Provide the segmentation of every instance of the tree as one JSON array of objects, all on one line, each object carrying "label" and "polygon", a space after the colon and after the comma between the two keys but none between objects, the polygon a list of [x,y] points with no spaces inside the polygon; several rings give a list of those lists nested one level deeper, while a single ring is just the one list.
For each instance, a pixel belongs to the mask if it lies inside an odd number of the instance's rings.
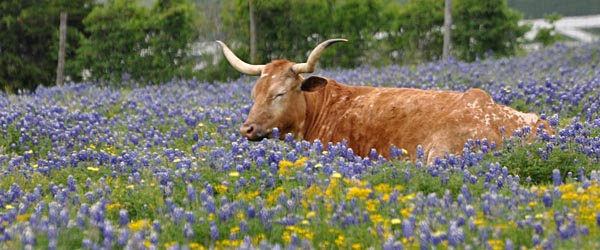
[{"label": "tree", "polygon": [[519,26],[518,21],[524,16],[518,11],[508,8],[506,0],[489,0],[485,1],[473,0],[459,0],[454,12],[455,20],[455,32],[453,36],[453,48],[459,58],[465,60],[472,61],[491,51],[495,56],[507,56],[514,55],[518,48],[521,42],[520,40],[529,28],[526,26]]},{"label": "tree", "polygon": [[195,24],[194,6],[188,0],[158,0],[151,9],[140,5],[134,0],[109,0],[106,5],[95,8],[84,20],[85,27],[89,35],[78,50],[78,67],[82,70],[90,70],[92,79],[120,80],[124,78],[138,80],[148,80],[155,83],[169,80],[174,77],[190,76],[194,63],[189,52],[189,45],[197,38],[197,30]]},{"label": "tree", "polygon": [[[38,1],[32,0],[8,0],[0,3],[0,13],[2,13],[0,25],[0,81],[3,90],[12,92],[18,89],[34,89],[39,85],[54,85],[59,43],[58,35],[60,12],[65,11],[69,13],[69,17],[67,39],[66,61],[68,62],[74,58],[74,49],[78,46],[83,30],[81,22],[83,16],[90,12],[93,6],[93,0],[75,0],[71,1],[63,0]],[[68,75],[73,72],[67,63],[66,71]]]},{"label": "tree", "polygon": [[412,0],[402,7],[397,16],[392,24],[390,40],[397,55],[398,60],[403,63],[435,60],[440,59],[443,45],[443,37],[442,28],[444,24],[444,1],[434,0]]}]

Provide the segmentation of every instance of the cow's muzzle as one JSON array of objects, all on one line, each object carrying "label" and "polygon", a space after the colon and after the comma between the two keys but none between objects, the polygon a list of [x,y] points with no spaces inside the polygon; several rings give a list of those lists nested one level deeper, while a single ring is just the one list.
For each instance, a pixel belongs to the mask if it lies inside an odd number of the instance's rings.
[{"label": "cow's muzzle", "polygon": [[259,141],[265,138],[270,137],[271,133],[271,131],[269,131],[262,129],[262,127],[258,125],[253,123],[249,123],[249,124],[245,123],[240,127],[240,131],[241,135],[247,138],[248,140],[253,141]]}]

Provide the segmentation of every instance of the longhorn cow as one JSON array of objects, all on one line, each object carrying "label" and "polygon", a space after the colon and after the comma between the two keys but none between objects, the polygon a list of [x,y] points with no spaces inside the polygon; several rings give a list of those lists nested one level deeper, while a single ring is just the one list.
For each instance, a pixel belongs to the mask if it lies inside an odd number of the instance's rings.
[{"label": "longhorn cow", "polygon": [[273,136],[273,128],[278,128],[281,137],[288,133],[293,134],[296,140],[320,141],[325,144],[346,141],[355,154],[365,157],[374,149],[388,159],[392,145],[406,150],[411,159],[417,158],[417,148],[420,144],[427,160],[430,164],[437,156],[441,158],[448,154],[461,154],[467,139],[486,139],[501,146],[504,136],[510,136],[513,131],[527,127],[531,128],[531,139],[536,134],[539,127],[549,133],[553,133],[548,123],[532,113],[523,113],[511,108],[494,102],[490,95],[480,89],[471,89],[465,92],[414,89],[410,88],[392,88],[351,86],[318,76],[302,77],[302,73],[312,73],[323,51],[329,46],[338,42],[346,42],[346,39],[331,39],[321,43],[313,49],[305,63],[296,63],[285,60],[275,60],[265,65],[254,65],[241,61],[222,41],[217,41],[221,46],[225,56],[231,65],[241,73],[260,76],[251,93],[254,103],[246,120],[240,128],[240,133],[248,139],[254,141]]}]

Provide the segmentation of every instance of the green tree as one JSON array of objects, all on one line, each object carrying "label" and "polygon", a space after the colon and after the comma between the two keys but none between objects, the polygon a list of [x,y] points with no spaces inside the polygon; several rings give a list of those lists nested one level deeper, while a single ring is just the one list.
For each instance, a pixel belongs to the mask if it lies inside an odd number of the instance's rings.
[{"label": "green tree", "polygon": [[[321,58],[320,63],[321,67],[353,67],[363,64],[381,64],[386,56],[379,47],[384,45],[377,35],[387,27],[388,18],[392,11],[384,12],[388,7],[394,5],[394,0],[329,0],[325,1],[317,0],[264,0],[255,2],[255,9],[257,32],[257,62],[266,63],[274,59],[284,58],[292,61],[301,62],[305,61],[308,54],[318,43],[330,38],[348,38],[350,42],[333,46],[325,51],[326,55]],[[250,36],[249,31],[248,0],[236,0],[232,10],[224,8],[222,14],[225,30],[234,30],[232,36],[227,37],[230,45],[237,55],[248,60],[249,42]]]},{"label": "green tree", "polygon": [[526,26],[519,26],[518,21],[521,20],[523,15],[519,12],[508,7],[506,0],[489,0],[485,1],[473,0],[458,0],[454,13],[454,17],[453,49],[458,57],[463,60],[472,61],[486,53],[491,52],[496,56],[507,56],[514,55],[519,47],[522,38],[529,28]]},{"label": "green tree", "polygon": [[[66,62],[70,62],[75,56],[74,50],[80,42],[83,28],[81,21],[91,10],[93,6],[93,0],[75,0],[71,1],[61,0],[40,1],[28,0],[7,0],[0,2],[0,11],[1,15],[0,26],[0,82],[3,90],[12,92],[18,89],[34,89],[39,85],[54,85],[55,79],[58,50],[58,43],[59,13],[63,10],[69,14],[68,25]],[[71,74],[74,69],[67,66],[66,73]]]},{"label": "green tree", "polygon": [[556,32],[555,29],[555,22],[561,19],[563,17],[559,14],[553,13],[555,14],[545,15],[544,18],[550,25],[551,26],[547,28],[543,28],[539,29],[536,35],[533,40],[535,42],[540,43],[544,46],[547,46],[556,43],[556,42],[564,39],[564,37]]},{"label": "green tree", "polygon": [[440,58],[442,53],[443,39],[442,29],[444,22],[444,1],[434,0],[411,0],[401,8],[391,25],[391,29],[392,33],[390,39],[394,53],[399,61],[404,63],[409,62],[415,62],[435,60]]},{"label": "green tree", "polygon": [[96,7],[84,20],[86,30],[89,34],[78,50],[78,67],[82,70],[90,70],[92,79],[98,80],[103,79],[117,81],[123,78],[156,82],[167,81],[174,77],[190,76],[193,63],[190,56],[189,45],[196,39],[197,35],[195,24],[194,6],[187,0],[160,0],[150,9],[140,5],[136,0],[110,0],[103,6]]}]

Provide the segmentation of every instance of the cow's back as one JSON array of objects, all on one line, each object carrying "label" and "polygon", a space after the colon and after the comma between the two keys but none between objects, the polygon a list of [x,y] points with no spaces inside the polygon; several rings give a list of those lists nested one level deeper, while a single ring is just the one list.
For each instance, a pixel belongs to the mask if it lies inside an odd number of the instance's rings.
[{"label": "cow's back", "polygon": [[[501,146],[503,135],[511,136],[513,130],[528,126],[534,131],[540,121],[536,114],[526,114],[505,106],[496,104],[488,94],[478,89],[472,89],[464,93],[452,91],[426,90],[403,88],[385,88],[353,87],[333,82],[321,92],[314,95],[323,95],[321,100],[325,103],[319,108],[319,118],[314,121],[306,135],[308,140],[319,139],[324,142],[338,142],[345,139],[354,152],[362,156],[367,156],[372,148],[388,158],[391,144],[406,149],[412,158],[416,158],[416,147],[420,144],[424,149],[429,161],[446,153],[460,154],[467,139],[487,139]],[[501,127],[505,132],[501,134]]]}]

